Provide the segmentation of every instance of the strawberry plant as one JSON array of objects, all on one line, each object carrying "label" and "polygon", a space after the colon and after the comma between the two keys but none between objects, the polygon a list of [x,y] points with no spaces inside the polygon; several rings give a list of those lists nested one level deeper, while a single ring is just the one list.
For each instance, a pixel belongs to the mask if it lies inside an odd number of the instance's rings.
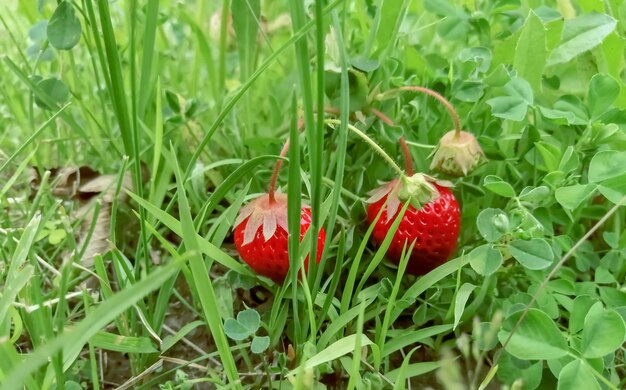
[{"label": "strawberry plant", "polygon": [[327,0],[183,2],[167,0],[42,1],[0,3],[0,283],[0,389],[103,388],[454,389],[620,389],[625,387],[626,295],[626,5],[619,1],[556,0],[460,1]]}]

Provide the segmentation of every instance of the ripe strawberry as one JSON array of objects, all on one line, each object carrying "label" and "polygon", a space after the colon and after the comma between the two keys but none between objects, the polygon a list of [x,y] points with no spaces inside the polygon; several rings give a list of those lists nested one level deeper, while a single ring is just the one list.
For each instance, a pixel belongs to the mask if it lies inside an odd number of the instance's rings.
[{"label": "ripe strawberry", "polygon": [[[242,208],[235,224],[235,232],[234,239],[237,250],[243,260],[257,273],[270,278],[278,283],[282,282],[288,273],[289,267],[288,242],[287,195],[280,193],[274,193],[274,199],[270,199],[270,195],[266,194],[256,199]],[[300,230],[300,239],[302,240],[311,223],[311,212],[309,206],[302,206]],[[316,260],[319,264],[326,236],[324,229],[321,228],[317,238],[317,253]],[[308,255],[305,261],[305,269],[308,265]]]},{"label": "ripe strawberry", "polygon": [[367,218],[370,224],[373,223],[381,208],[385,207],[372,233],[373,240],[378,244],[382,242],[402,207],[404,202],[410,202],[388,249],[386,256],[395,263],[400,263],[403,248],[406,242],[407,248],[415,241],[414,246],[407,265],[407,272],[418,276],[427,273],[448,260],[449,256],[454,252],[459,232],[460,222],[460,213],[458,204],[453,194],[444,182],[437,182],[432,178],[419,173],[410,177],[404,176],[400,179],[396,179],[371,192],[371,197],[368,201]]}]

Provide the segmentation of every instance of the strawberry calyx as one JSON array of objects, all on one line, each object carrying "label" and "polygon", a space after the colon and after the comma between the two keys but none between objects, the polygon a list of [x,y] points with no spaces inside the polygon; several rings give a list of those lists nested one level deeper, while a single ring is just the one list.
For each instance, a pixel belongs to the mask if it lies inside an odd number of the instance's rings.
[{"label": "strawberry calyx", "polygon": [[[244,239],[242,245],[246,245],[252,242],[259,228],[262,228],[264,242],[266,242],[275,234],[277,229],[280,228],[287,232],[288,230],[288,220],[287,195],[280,192],[276,192],[271,194],[265,194],[257,198],[242,208],[235,222],[235,228],[243,223],[246,223],[244,231]],[[309,206],[303,205],[303,209]]]},{"label": "strawberry calyx", "polygon": [[365,202],[371,204],[377,202],[386,196],[387,197],[386,208],[386,215],[387,221],[391,220],[396,214],[401,204],[408,202],[418,211],[425,205],[437,199],[440,195],[435,185],[436,184],[443,187],[452,187],[452,183],[446,181],[442,181],[422,173],[417,173],[410,176],[403,175],[399,179],[395,179],[368,193],[371,196]]},{"label": "strawberry calyx", "polygon": [[483,151],[475,137],[470,132],[453,130],[445,134],[441,139],[433,155],[433,160],[430,168],[449,175],[458,177],[465,176],[485,160],[485,156]]}]

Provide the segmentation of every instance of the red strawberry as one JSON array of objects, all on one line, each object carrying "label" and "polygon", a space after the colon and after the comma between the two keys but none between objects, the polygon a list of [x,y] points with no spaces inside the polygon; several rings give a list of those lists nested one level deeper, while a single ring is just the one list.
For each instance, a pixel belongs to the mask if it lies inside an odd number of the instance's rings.
[{"label": "red strawberry", "polygon": [[[261,196],[242,208],[235,224],[235,232],[234,239],[237,250],[243,260],[257,273],[270,278],[278,283],[282,282],[288,273],[289,268],[287,208],[287,195],[280,193],[274,193],[274,199],[270,200],[269,193]],[[311,215],[310,208],[304,204],[301,214],[300,235],[301,240],[311,224]],[[317,238],[317,253],[316,260],[319,264],[326,236],[324,229],[321,228]],[[304,265],[308,266],[308,255]]]},{"label": "red strawberry", "polygon": [[445,187],[443,182],[437,182],[432,178],[419,173],[412,176],[394,180],[373,191],[368,201],[367,218],[370,224],[373,223],[381,208],[385,207],[372,233],[373,240],[379,245],[384,239],[405,201],[411,202],[406,211],[393,238],[386,254],[388,258],[396,263],[400,261],[403,248],[406,242],[407,248],[415,241],[414,247],[407,265],[407,272],[418,276],[427,273],[448,260],[455,249],[460,227],[460,213],[458,204],[451,190]]}]

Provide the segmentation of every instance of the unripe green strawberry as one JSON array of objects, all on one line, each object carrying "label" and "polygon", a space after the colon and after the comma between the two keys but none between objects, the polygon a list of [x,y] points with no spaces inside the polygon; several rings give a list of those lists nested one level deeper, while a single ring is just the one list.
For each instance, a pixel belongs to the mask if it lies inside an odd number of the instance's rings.
[{"label": "unripe green strawberry", "polygon": [[[235,224],[234,240],[237,250],[241,257],[254,271],[279,283],[283,282],[289,270],[287,204],[287,195],[275,192],[273,201],[268,194],[263,195],[242,208]],[[305,205],[301,209],[300,238],[301,240],[311,224],[311,212],[309,207]],[[326,236],[323,227],[319,232],[317,239],[317,252],[316,261],[320,262]],[[304,265],[308,266],[308,255]]]},{"label": "unripe green strawberry", "polygon": [[382,213],[373,230],[372,237],[375,243],[381,244],[406,201],[410,203],[394,235],[386,254],[388,258],[397,264],[400,262],[403,248],[406,244],[407,250],[414,241],[414,246],[407,264],[407,272],[416,275],[421,275],[430,271],[447,261],[455,250],[460,228],[460,213],[459,206],[454,195],[445,182],[438,182],[427,176],[419,173],[412,176],[394,180],[373,191],[368,201],[367,218],[370,224],[374,222],[379,212],[383,207]]}]

